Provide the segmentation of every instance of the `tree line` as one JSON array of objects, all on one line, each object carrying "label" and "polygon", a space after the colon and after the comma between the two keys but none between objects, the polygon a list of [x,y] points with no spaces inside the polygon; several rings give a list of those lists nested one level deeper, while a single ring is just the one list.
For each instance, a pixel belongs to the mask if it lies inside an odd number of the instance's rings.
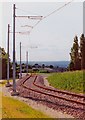
[{"label": "tree line", "polygon": [[80,38],[80,41],[79,41],[77,36],[74,37],[74,40],[73,45],[71,49],[70,55],[71,61],[70,59],[69,69],[72,70],[84,70],[85,68],[85,37],[83,33]]},{"label": "tree line", "polygon": [[[0,79],[3,79],[7,78],[7,61],[8,63],[7,59],[8,55],[4,49],[5,48],[1,48],[0,46]],[[9,76],[12,77],[12,70],[13,72],[12,68],[12,64],[10,58],[8,59],[10,60],[9,67],[9,74],[10,72]]]}]

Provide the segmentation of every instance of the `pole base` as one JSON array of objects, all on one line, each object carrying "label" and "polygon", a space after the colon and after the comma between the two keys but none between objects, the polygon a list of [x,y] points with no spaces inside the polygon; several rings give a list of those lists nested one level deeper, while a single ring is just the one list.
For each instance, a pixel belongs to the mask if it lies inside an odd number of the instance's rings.
[{"label": "pole base", "polygon": [[8,83],[4,86],[9,87],[13,86],[9,83]]},{"label": "pole base", "polygon": [[20,93],[16,91],[12,91],[11,94],[11,96],[18,96],[19,94]]},{"label": "pole base", "polygon": [[30,75],[28,74],[27,72],[26,76]]}]

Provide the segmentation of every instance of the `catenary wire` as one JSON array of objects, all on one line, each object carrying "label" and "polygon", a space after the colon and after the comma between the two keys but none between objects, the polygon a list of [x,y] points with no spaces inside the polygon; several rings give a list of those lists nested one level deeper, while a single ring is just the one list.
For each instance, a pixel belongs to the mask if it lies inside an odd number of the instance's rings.
[{"label": "catenary wire", "polygon": [[33,12],[27,11],[19,8],[15,8],[17,9],[24,12],[25,13],[29,13],[34,14],[40,16],[39,14]]},{"label": "catenary wire", "polygon": [[[75,0],[72,0],[66,3],[60,7],[56,9],[47,15],[43,17],[38,21],[37,22],[31,29],[29,32],[30,32],[43,20],[47,18],[53,14],[59,11],[74,1]],[[21,10],[25,12],[27,12],[27,11],[17,8],[15,8]]]},{"label": "catenary wire", "polygon": [[57,12],[68,5],[74,1],[75,0],[72,0],[66,3],[62,6],[58,8],[52,12],[47,15],[43,17],[34,25],[32,29],[33,29],[43,20],[56,12]]}]

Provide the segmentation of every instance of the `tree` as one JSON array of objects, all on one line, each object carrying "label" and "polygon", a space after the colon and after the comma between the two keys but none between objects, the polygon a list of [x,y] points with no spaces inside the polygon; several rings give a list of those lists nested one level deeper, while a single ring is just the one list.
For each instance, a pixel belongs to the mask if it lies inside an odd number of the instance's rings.
[{"label": "tree", "polygon": [[[7,59],[8,55],[5,51],[3,47],[2,49],[0,46],[0,61],[1,65],[0,63],[1,66],[0,66],[2,73],[2,75],[0,75],[0,78],[5,79],[7,76]],[[12,77],[12,65],[10,61],[9,68],[10,77]],[[10,59],[9,58],[9,60],[10,60]]]},{"label": "tree", "polygon": [[48,66],[52,69],[55,67],[52,65]]},{"label": "tree", "polygon": [[42,68],[44,69],[45,68],[45,64],[42,64]]},{"label": "tree", "polygon": [[0,46],[0,58],[4,58],[7,59],[7,55],[8,56],[4,49],[5,48],[1,48]]},{"label": "tree", "polygon": [[79,70],[80,68],[80,62],[79,51],[78,38],[76,35],[74,38],[74,42],[72,48],[71,49],[70,58],[71,56],[71,61],[69,66],[70,70]]},{"label": "tree", "polygon": [[81,62],[81,69],[85,69],[85,38],[83,33],[80,38],[80,50]]}]

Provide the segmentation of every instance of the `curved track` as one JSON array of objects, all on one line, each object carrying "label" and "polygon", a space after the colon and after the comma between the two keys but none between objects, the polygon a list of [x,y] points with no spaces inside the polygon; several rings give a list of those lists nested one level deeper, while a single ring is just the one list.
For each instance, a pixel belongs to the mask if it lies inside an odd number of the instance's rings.
[{"label": "curved track", "polygon": [[[55,97],[68,101],[77,103],[83,105],[85,105],[84,100],[85,99],[85,95],[82,95],[74,93],[66,92],[68,91],[57,90],[50,88],[45,87],[47,86],[42,86],[38,84],[36,84],[37,80],[38,79],[34,79],[33,84],[38,87],[47,91],[48,93],[48,91],[52,92],[53,91],[55,95],[56,92],[59,93],[65,94],[65,97],[58,96],[50,94],[46,94],[48,95],[52,95],[51,96]],[[76,97],[76,99],[79,98],[77,99],[81,98],[82,99],[80,100],[84,102],[81,102],[76,100],[68,99],[67,100],[66,95],[69,95],[70,98],[74,97]],[[43,94],[44,94],[44,93],[43,92]],[[70,97],[70,96],[71,96],[72,97]]]},{"label": "curved track", "polygon": [[[24,97],[28,97],[33,96],[35,98],[40,98],[40,100],[45,99],[44,101],[49,101],[50,99],[51,104],[53,101],[53,105],[55,102],[55,106],[57,102],[57,106],[59,104],[63,104],[64,102],[64,107],[67,109],[69,109],[69,110],[66,111],[68,111],[71,109],[70,108],[72,109],[70,113],[73,114],[72,111],[76,113],[77,115],[76,111],[77,112],[79,112],[78,114],[81,114],[82,113],[82,115],[79,116],[82,116],[83,115],[84,112],[85,114],[85,97],[84,95],[74,94],[76,93],[71,93],[66,91],[62,91],[48,87],[46,87],[42,81],[43,81],[43,78],[41,76],[37,75],[29,75],[31,76],[27,76],[23,78],[20,82],[20,84],[17,84],[22,88],[20,88],[22,92],[22,96],[24,96],[26,94],[28,95]],[[75,111],[74,109],[75,107]],[[24,92],[25,91],[27,92]]]}]

